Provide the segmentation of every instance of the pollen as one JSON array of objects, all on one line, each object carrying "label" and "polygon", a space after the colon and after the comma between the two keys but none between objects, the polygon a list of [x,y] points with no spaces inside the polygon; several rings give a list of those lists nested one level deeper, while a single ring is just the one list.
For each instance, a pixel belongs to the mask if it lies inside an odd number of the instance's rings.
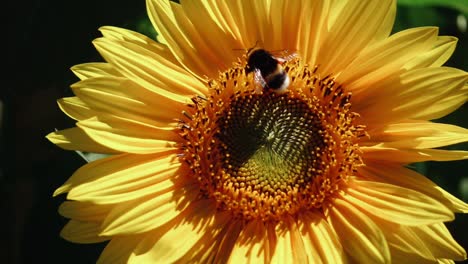
[{"label": "pollen", "polygon": [[236,217],[247,220],[258,219],[265,221],[279,220],[286,215],[295,215],[304,210],[323,210],[324,206],[341,190],[346,187],[347,180],[354,175],[358,166],[363,166],[357,143],[360,137],[365,136],[365,127],[356,123],[357,114],[351,111],[351,95],[330,76],[320,76],[318,67],[309,68],[297,58],[283,65],[292,81],[286,93],[279,94],[269,91],[259,92],[251,76],[245,72],[245,65],[238,63],[227,71],[220,74],[218,79],[209,81],[210,93],[208,97],[194,97],[180,121],[179,133],[183,140],[180,157],[189,168],[193,177],[200,183],[201,195],[216,202],[218,210],[229,211]]}]

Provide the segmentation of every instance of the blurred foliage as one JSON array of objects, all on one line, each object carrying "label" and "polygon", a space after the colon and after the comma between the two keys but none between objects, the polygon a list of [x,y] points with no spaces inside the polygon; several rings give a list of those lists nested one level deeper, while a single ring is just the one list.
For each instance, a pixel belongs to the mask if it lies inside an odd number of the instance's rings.
[{"label": "blurred foliage", "polygon": [[134,24],[132,25],[131,25],[134,29],[134,30],[147,36],[153,39],[156,39],[157,32],[155,30],[150,21],[146,13],[138,19],[136,19]]},{"label": "blurred foliage", "polygon": [[406,7],[423,7],[434,6],[450,8],[457,10],[459,12],[465,14],[463,15],[468,15],[468,0],[398,0],[398,4],[401,6]]}]

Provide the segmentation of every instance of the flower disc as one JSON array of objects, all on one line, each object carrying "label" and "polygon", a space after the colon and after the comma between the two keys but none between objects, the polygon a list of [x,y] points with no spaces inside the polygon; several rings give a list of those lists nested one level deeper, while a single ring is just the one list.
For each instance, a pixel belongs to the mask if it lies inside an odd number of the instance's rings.
[{"label": "flower disc", "polygon": [[316,68],[312,71],[297,59],[287,64],[285,70],[293,76],[289,91],[283,94],[278,94],[271,91],[257,92],[254,84],[241,65],[236,65],[227,72],[221,74],[218,80],[211,82],[212,94],[207,98],[194,98],[191,107],[195,110],[185,114],[190,120],[181,126],[181,134],[185,141],[183,158],[201,183],[203,194],[216,200],[219,208],[231,211],[236,216],[246,219],[259,218],[263,220],[278,220],[286,214],[293,215],[302,209],[321,208],[325,200],[331,196],[362,162],[356,151],[357,147],[354,142],[362,133],[362,127],[354,125],[355,114],[350,111],[350,94],[345,94],[330,76],[321,79]]}]

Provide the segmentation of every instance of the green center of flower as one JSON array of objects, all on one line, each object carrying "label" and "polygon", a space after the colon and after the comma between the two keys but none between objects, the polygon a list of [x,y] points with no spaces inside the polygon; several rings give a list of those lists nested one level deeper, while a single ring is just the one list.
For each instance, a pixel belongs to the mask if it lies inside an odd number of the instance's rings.
[{"label": "green center of flower", "polygon": [[277,94],[271,91],[257,92],[258,88],[242,65],[237,65],[220,75],[219,79],[210,82],[211,94],[208,98],[196,97],[185,115],[189,120],[182,121],[180,135],[184,139],[182,159],[188,165],[192,175],[200,184],[201,194],[204,198],[211,199],[218,205],[218,209],[230,211],[236,217],[245,219],[280,220],[285,214],[294,215],[304,209],[320,209],[345,185],[347,180],[362,163],[358,153],[356,140],[364,134],[363,127],[354,124],[356,115],[350,111],[350,96],[329,77],[322,78],[316,73],[317,69],[311,70],[296,60],[284,66],[292,80],[287,93]]}]

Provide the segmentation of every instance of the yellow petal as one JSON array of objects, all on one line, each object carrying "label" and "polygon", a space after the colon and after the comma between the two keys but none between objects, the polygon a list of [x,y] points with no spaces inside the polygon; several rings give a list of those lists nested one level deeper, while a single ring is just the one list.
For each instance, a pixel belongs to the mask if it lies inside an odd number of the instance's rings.
[{"label": "yellow petal", "polygon": [[[296,43],[297,41],[296,47],[301,58],[303,60],[311,65],[316,65],[322,43],[328,34],[327,25],[327,17],[329,10],[329,1],[323,0],[316,1],[294,1],[285,3],[283,8],[279,10],[284,10],[282,16],[285,20],[286,32],[290,32],[293,37],[297,38]],[[285,38],[286,41],[294,42],[294,39],[290,40]],[[298,14],[293,16],[289,14]]]},{"label": "yellow petal", "polygon": [[58,212],[63,216],[72,219],[80,221],[102,222],[113,206],[107,205],[101,205],[88,202],[69,201],[65,201],[59,206]]},{"label": "yellow petal", "polygon": [[350,184],[347,190],[347,195],[343,199],[377,217],[396,223],[409,226],[424,225],[453,220],[454,216],[450,209],[446,207],[441,203],[430,197],[411,189],[404,188],[394,185],[369,181],[353,180]]},{"label": "yellow petal", "polygon": [[106,235],[110,236],[117,235],[125,235],[143,233],[159,227],[169,222],[178,216],[187,214],[191,209],[185,210],[193,201],[198,194],[198,190],[188,182],[184,188],[181,182],[178,186],[171,189],[163,190],[156,194],[139,198],[135,200],[117,205],[114,207],[106,218],[102,226],[103,229],[101,235]]},{"label": "yellow petal", "polygon": [[391,1],[391,5],[388,9],[384,11],[384,18],[376,32],[373,41],[376,42],[380,41],[389,37],[394,27],[394,23],[396,18],[397,6],[397,1]]},{"label": "yellow petal", "polygon": [[100,115],[100,116],[78,122],[77,126],[83,130],[93,140],[111,149],[122,152],[142,154],[147,154],[176,149],[175,143],[180,141],[180,137],[177,133],[175,128],[167,127],[159,127],[138,122],[134,120],[121,118],[114,116],[108,116]]},{"label": "yellow petal", "polygon": [[[429,115],[433,108],[435,113],[439,111],[437,106],[440,100],[447,96],[466,96],[468,90],[462,89],[468,80],[468,73],[457,69],[444,67],[428,68],[411,70],[407,72],[383,82],[379,83],[379,86],[369,90],[368,96],[367,100],[362,98],[358,100],[360,103],[354,104],[355,110],[362,116],[362,120],[367,123],[380,123],[385,122],[389,123],[407,119],[421,119],[425,115]],[[452,104],[457,105],[458,101],[454,100]],[[379,115],[374,114],[379,112]]]},{"label": "yellow petal", "polygon": [[209,232],[206,232],[192,247],[184,256],[178,259],[177,263],[190,263],[195,261],[201,263],[226,263],[231,253],[234,244],[242,228],[243,221],[238,219],[233,219],[229,212],[222,212],[216,216],[217,219],[214,225],[211,226]]},{"label": "yellow petal", "polygon": [[430,148],[435,148],[454,144],[468,141],[468,129],[467,129],[453,125],[434,123],[425,121],[407,121],[409,122],[390,124],[368,132],[371,136],[371,142],[383,142],[379,146],[391,148],[413,148],[417,149]]},{"label": "yellow petal", "polygon": [[425,244],[422,238],[415,234],[412,227],[403,226],[384,221],[379,223],[382,227],[382,231],[384,232],[391,250],[392,254],[392,260],[394,260],[393,252],[395,255],[396,260],[406,257],[414,263],[424,263],[429,261],[433,264],[436,259],[430,250]]},{"label": "yellow petal", "polygon": [[366,166],[360,167],[358,171],[360,177],[370,181],[382,182],[397,185],[423,193],[442,203],[454,212],[461,212],[465,213],[468,212],[468,205],[444,190],[431,181],[426,177],[414,171],[397,164],[392,164],[385,162],[373,162],[366,162]]},{"label": "yellow petal", "polygon": [[328,28],[336,23],[338,23],[338,21],[337,21],[343,10],[346,6],[348,4],[349,0],[329,0],[330,4],[330,9],[328,21]]},{"label": "yellow petal", "polygon": [[156,42],[144,35],[137,32],[121,28],[108,26],[104,26],[99,29],[105,38],[112,41],[122,41],[132,43],[138,46],[142,46],[158,55],[158,61],[168,68],[169,66],[172,70],[177,71],[185,72],[170,50],[166,45]]},{"label": "yellow petal", "polygon": [[77,243],[82,243],[86,244],[91,243],[97,243],[109,240],[109,238],[104,236],[99,236],[100,228],[100,222],[83,222],[74,220],[70,220],[64,227],[61,231],[60,235],[65,239],[72,242]]},{"label": "yellow petal", "polygon": [[58,100],[58,104],[60,108],[64,113],[70,117],[75,120],[82,120],[90,118],[97,115],[97,112],[94,110],[80,99],[81,98],[75,97],[65,97],[67,98],[62,98]]},{"label": "yellow petal", "polygon": [[441,186],[436,186],[435,188],[440,194],[444,199],[441,201],[454,212],[459,213],[468,213],[468,204],[454,196],[440,187]]},{"label": "yellow petal", "polygon": [[415,234],[418,235],[432,253],[436,258],[441,258],[452,259],[458,261],[466,260],[467,256],[466,251],[455,241],[450,233],[443,223],[440,223],[432,225],[426,226],[411,227]]},{"label": "yellow petal", "polygon": [[386,0],[384,1],[367,2],[361,1],[348,1],[346,5],[342,10],[334,24],[330,26],[329,32],[320,49],[320,55],[316,63],[321,65],[320,71],[328,74],[331,73],[337,74],[343,70],[364,48],[375,40],[376,33],[381,32],[383,24],[388,27],[388,12],[395,12],[396,5],[393,0]]},{"label": "yellow petal", "polygon": [[[392,1],[392,7],[388,9],[384,19],[379,29],[375,34],[375,40],[379,40],[387,38],[391,31],[392,31],[396,14],[396,1]],[[331,5],[329,19],[329,27],[335,24],[339,20],[344,8],[346,8],[349,0],[331,0]]]},{"label": "yellow petal", "polygon": [[102,56],[118,70],[122,75],[146,89],[169,98],[180,101],[182,97],[197,95],[202,95],[207,92],[207,88],[203,84],[177,65],[173,64],[171,58],[166,58],[167,53],[163,53],[149,45],[140,44],[104,38],[100,38],[93,41],[93,43]]},{"label": "yellow petal", "polygon": [[[221,28],[221,31],[226,32],[228,36],[231,35],[238,41],[242,41],[243,33],[240,33],[239,28],[231,25],[235,25],[233,16],[231,12],[231,8],[232,2],[228,1],[206,0],[208,1],[203,1],[203,6],[198,7],[206,9],[205,14],[208,17],[213,20],[217,27]],[[194,3],[184,1],[183,5],[188,4],[192,4]]]},{"label": "yellow petal", "polygon": [[94,110],[95,116],[104,113],[124,118],[130,118],[143,123],[162,125],[174,122],[174,118],[179,117],[185,105],[181,103],[151,92],[124,78],[118,77],[98,77],[79,82],[72,85],[73,92],[89,107]]},{"label": "yellow petal", "polygon": [[[157,56],[157,62],[160,63],[162,68],[158,70],[164,70],[163,67],[167,67],[171,69],[171,70],[180,74],[186,75],[186,72],[174,56],[169,48],[165,45],[158,43],[142,34],[129,30],[121,28],[116,27],[104,26],[99,29],[103,35],[105,39],[113,41],[118,41],[117,43],[127,42],[135,44],[144,48],[154,53],[153,56]],[[199,82],[194,78],[189,78],[194,83],[187,84],[189,89],[192,84],[193,88],[197,88],[198,91],[206,92],[206,87]],[[158,39],[161,39],[161,35],[158,35]],[[181,81],[181,79],[177,81]]]},{"label": "yellow petal", "polygon": [[330,263],[346,263],[346,257],[341,244],[336,234],[324,218],[323,216],[317,213],[311,211],[303,214],[299,219],[300,228],[309,263],[321,263],[325,264]]},{"label": "yellow petal", "polygon": [[[295,47],[296,39],[297,23],[295,29],[291,32],[292,25],[288,25],[291,21],[290,12],[298,13],[301,8],[301,3],[294,5],[289,1],[285,0],[280,0],[276,1],[250,1],[253,5],[252,9],[247,5],[243,5],[247,16],[251,16],[257,25],[262,25],[258,27],[260,39],[258,41],[260,42],[260,46],[272,51],[279,50],[293,50]],[[252,10],[254,14],[247,14],[248,10]],[[248,30],[252,31],[254,30],[250,29]]]},{"label": "yellow petal", "polygon": [[[212,67],[216,68],[220,71],[224,71],[231,66],[233,62],[237,60],[238,54],[234,49],[242,47],[239,39],[235,39],[233,35],[229,31],[225,31],[219,23],[214,18],[213,14],[217,9],[217,4],[213,4],[210,6],[204,1],[181,1],[181,5],[183,13],[178,12],[173,8],[175,14],[183,15],[184,14],[190,22],[190,25],[185,24],[183,28],[188,38],[192,40],[192,44],[196,50],[199,50],[201,54],[204,54],[203,59],[212,64]],[[181,23],[180,18],[177,23]],[[202,53],[206,49],[207,53]],[[214,39],[217,41],[210,41]]]},{"label": "yellow petal", "polygon": [[[212,227],[210,231],[205,233],[204,237],[199,240],[183,257],[178,260],[179,263],[189,263],[195,260],[201,263],[227,263],[232,251],[234,244],[237,239],[240,232],[243,228],[243,221],[238,219],[232,219],[231,217],[230,221]],[[222,212],[223,217],[227,216],[228,212]]]},{"label": "yellow petal", "polygon": [[414,28],[399,32],[386,39],[381,42],[369,47],[360,54],[346,69],[337,79],[339,82],[344,83],[349,90],[353,91],[353,98],[359,101],[360,93],[371,93],[375,89],[381,89],[379,83],[390,76],[394,76],[402,73],[404,65],[422,53],[429,49],[432,43],[436,42],[438,30],[436,27],[424,27],[420,28]]},{"label": "yellow petal", "polygon": [[99,62],[100,63],[87,63],[76,65],[71,68],[72,72],[81,80],[84,80],[92,78],[110,76],[114,76],[119,77],[123,76],[111,65],[112,64]]},{"label": "yellow petal", "polygon": [[201,79],[205,79],[207,76],[212,78],[216,77],[218,73],[210,58],[206,59],[200,59],[200,54],[210,54],[210,50],[206,47],[202,41],[192,34],[196,33],[191,26],[191,23],[184,14],[182,9],[179,4],[163,0],[147,0],[147,4],[148,14],[151,21],[156,30],[172,52],[180,64],[184,66],[186,70]]},{"label": "yellow petal", "polygon": [[454,90],[449,92],[444,98],[442,98],[435,104],[430,107],[428,107],[419,111],[417,116],[413,117],[418,119],[429,120],[437,119],[443,117],[452,112],[456,110],[461,106],[465,104],[468,100],[468,85],[465,85],[463,88]]},{"label": "yellow petal", "polygon": [[407,164],[416,162],[429,161],[444,161],[459,160],[468,159],[468,151],[453,151],[449,150],[429,149],[406,149],[388,148],[375,145],[376,146],[364,147],[359,148],[362,150],[364,159],[386,161],[394,162],[402,164]]},{"label": "yellow petal", "polygon": [[440,223],[432,225],[424,225],[411,227],[405,226],[400,226],[397,228],[391,228],[385,229],[387,238],[392,250],[398,255],[394,257],[401,258],[406,255],[409,259],[415,259],[420,258],[418,262],[425,263],[431,261],[430,263],[434,263],[439,258],[444,258],[458,260],[460,261],[466,259],[466,252],[452,237],[443,223]]},{"label": "yellow petal", "polygon": [[328,221],[329,221],[339,237],[342,244],[347,254],[351,256],[356,263],[390,263],[390,252],[385,238],[379,227],[367,216],[351,204],[341,199],[335,199],[329,211]]},{"label": "yellow petal", "polygon": [[104,163],[93,167],[93,171],[85,170],[80,170],[73,176],[79,178],[84,178],[83,173],[93,174],[93,178],[72,188],[67,197],[69,199],[83,201],[90,201],[100,204],[119,203],[140,198],[144,196],[167,192],[176,188],[178,179],[186,174],[180,167],[180,163],[173,161],[178,159],[175,155],[168,155],[170,156],[158,158],[154,161],[151,160],[146,163],[134,164],[128,162],[132,159],[126,159],[114,160],[115,166],[109,168],[108,164]]},{"label": "yellow petal", "polygon": [[146,234],[129,236],[119,237],[113,237],[110,241],[106,246],[97,261],[98,264],[108,264],[127,263],[130,257],[138,243],[143,239]]},{"label": "yellow petal", "polygon": [[243,222],[239,220],[232,220],[227,223],[227,226],[225,232],[221,234],[217,237],[214,237],[212,244],[218,244],[217,249],[212,252],[205,252],[205,254],[209,256],[204,258],[202,257],[196,259],[208,259],[213,255],[213,263],[227,263],[231,255],[234,246],[242,229],[244,228]]},{"label": "yellow petal", "polygon": [[[138,32],[137,32],[123,28],[116,27],[110,26],[103,26],[98,29],[106,39],[113,40],[119,40],[137,44],[142,45],[148,45],[158,50],[158,52],[163,52],[168,49],[163,45],[154,41],[154,40]],[[176,63],[176,61],[174,60],[171,62]],[[168,57],[171,56],[167,53]]]},{"label": "yellow petal", "polygon": [[439,264],[455,264],[455,261],[448,259],[438,259],[437,262]]},{"label": "yellow petal", "polygon": [[[252,48],[258,41],[261,47],[265,47],[269,49],[268,45],[275,45],[272,43],[267,43],[267,35],[272,31],[268,32],[272,23],[271,18],[271,7],[272,1],[225,1],[226,5],[225,9],[228,10],[232,17],[233,22],[229,25],[232,31],[238,31],[240,35],[236,38],[242,42],[244,48]],[[262,26],[251,26],[253,25],[264,25]]]},{"label": "yellow petal", "polygon": [[272,263],[304,263],[308,260],[306,253],[304,244],[301,237],[297,224],[291,217],[286,217],[282,220],[282,224],[278,226],[276,247],[272,259]]},{"label": "yellow petal", "polygon": [[[95,184],[83,184],[76,187],[71,190],[66,198],[82,201],[90,201],[101,204],[120,203],[130,200],[134,200],[147,195],[155,195],[172,191],[178,186],[170,179],[176,175],[176,169],[157,173],[151,177],[140,179],[135,179],[135,182],[127,182],[118,186],[119,180],[122,181],[125,179],[120,179],[110,182],[103,180],[99,181]],[[100,189],[103,187],[107,187],[108,184],[110,189]]]},{"label": "yellow petal", "polygon": [[[166,226],[157,229],[139,243],[128,262],[143,263],[173,263],[180,260],[183,263],[187,263],[182,260],[185,255],[202,241],[207,234],[209,230],[213,231],[213,235],[222,230],[231,218],[229,214],[216,214],[216,210],[211,200],[202,200],[191,205],[190,212]],[[197,261],[192,259],[190,262]]]},{"label": "yellow petal", "polygon": [[392,263],[409,263],[428,264],[432,264],[437,263],[439,262],[434,262],[434,260],[428,260],[421,257],[415,254],[410,253],[397,249],[390,247],[391,252],[392,256]]},{"label": "yellow petal", "polygon": [[228,263],[236,264],[237,263],[271,263],[271,259],[274,252],[274,248],[276,247],[276,240],[277,242],[275,227],[270,223],[264,223],[258,220],[253,220],[248,222],[241,232],[235,244]]},{"label": "yellow petal", "polygon": [[[119,175],[113,177],[144,177],[149,175],[153,175],[159,171],[164,171],[178,165],[178,161],[169,163],[163,158],[173,157],[174,152],[163,152],[149,155],[131,155],[125,154],[117,155],[97,160],[86,164],[79,169],[59,188],[54,192],[54,196],[67,192],[76,187],[82,184],[91,183],[102,178],[104,178],[108,175]],[[160,162],[161,159],[165,160],[167,162]]]},{"label": "yellow petal", "polygon": [[46,136],[48,140],[60,147],[64,149],[71,150],[77,150],[81,151],[97,153],[110,154],[117,153],[117,151],[113,150],[102,145],[93,140],[80,128],[75,127],[50,133]]},{"label": "yellow petal", "polygon": [[440,36],[432,45],[432,47],[427,51],[420,54],[415,58],[409,62],[404,65],[404,69],[412,69],[428,67],[438,67],[443,65],[450,57],[453,53],[455,49],[458,39],[454,37],[448,36]]}]

